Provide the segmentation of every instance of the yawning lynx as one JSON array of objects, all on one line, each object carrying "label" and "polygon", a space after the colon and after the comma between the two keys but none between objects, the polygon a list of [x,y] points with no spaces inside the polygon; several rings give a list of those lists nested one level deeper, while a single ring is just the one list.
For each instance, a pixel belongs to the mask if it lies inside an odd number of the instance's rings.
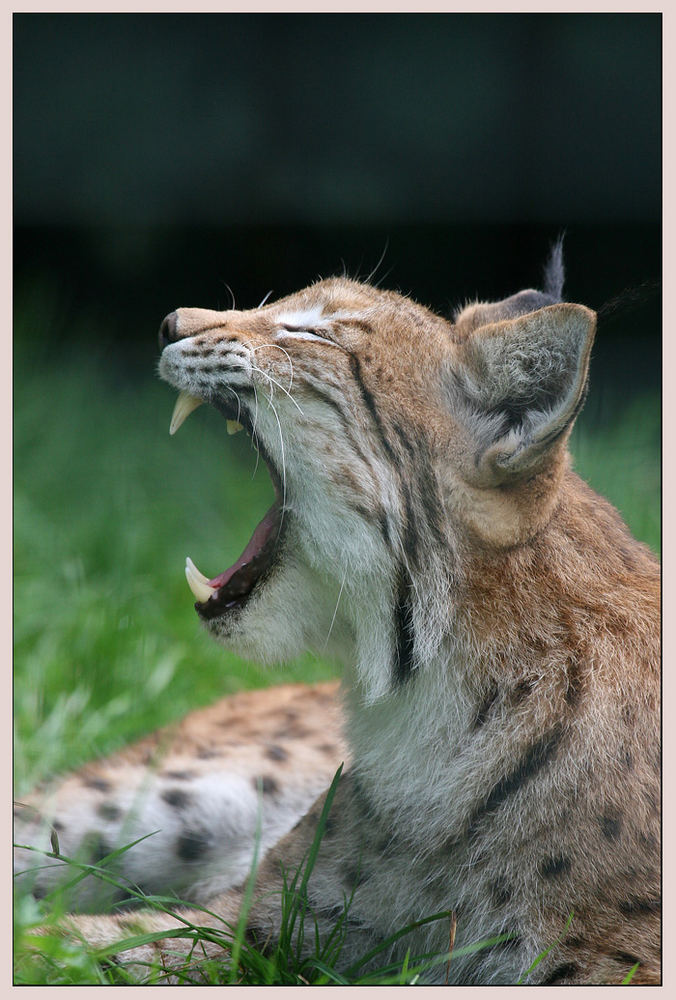
[{"label": "yawning lynx", "polygon": [[[566,441],[584,399],[596,315],[581,305],[561,303],[562,266],[558,247],[547,269],[544,291],[525,290],[501,302],[469,304],[449,322],[403,296],[342,278],[323,280],[298,293],[249,312],[179,308],[162,322],[160,375],[179,392],[172,431],[203,401],[217,408],[233,431],[245,428],[269,467],[277,498],[234,567],[207,578],[188,560],[187,575],[205,629],[240,655],[273,663],[314,647],[341,660],[345,744],[332,714],[333,685],[244,694],[189,717],[182,726],[72,776],[51,795],[30,800],[55,827],[65,856],[88,847],[95,856],[159,830],[118,859],[118,871],[148,891],[175,891],[234,924],[254,842],[257,795],[261,797],[264,850],[247,930],[262,946],[280,926],[281,865],[293,871],[311,845],[325,790],[341,760],[346,762],[307,892],[320,934],[328,934],[350,896],[341,969],[404,926],[441,911],[454,911],[457,926],[453,958],[428,974],[432,982],[515,983],[546,948],[555,945],[528,976],[526,983],[619,983],[638,962],[634,983],[656,983],[660,976],[659,566],[651,553],[632,539],[616,512],[572,472]],[[139,928],[151,931],[182,926],[172,915],[140,911],[130,914],[75,916],[71,921],[92,945],[107,945]],[[449,950],[449,923],[435,920],[392,945],[390,958]],[[118,962],[158,962],[173,970],[190,943],[172,937],[118,955]],[[40,836],[33,813],[20,821],[19,841]],[[35,892],[44,893],[60,876],[55,867],[36,877]],[[462,946],[501,935],[508,938],[472,954]],[[80,906],[91,909],[103,902],[82,885]],[[195,924],[221,926],[216,918],[194,911]]]}]

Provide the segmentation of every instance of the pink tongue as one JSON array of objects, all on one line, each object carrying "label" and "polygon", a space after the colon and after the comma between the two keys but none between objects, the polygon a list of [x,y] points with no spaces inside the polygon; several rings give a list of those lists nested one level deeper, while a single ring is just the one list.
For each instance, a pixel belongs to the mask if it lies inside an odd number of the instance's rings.
[{"label": "pink tongue", "polygon": [[277,506],[273,505],[255,529],[253,534],[245,549],[235,564],[216,577],[208,581],[209,586],[217,589],[225,585],[235,573],[260,553],[277,528],[279,512]]}]

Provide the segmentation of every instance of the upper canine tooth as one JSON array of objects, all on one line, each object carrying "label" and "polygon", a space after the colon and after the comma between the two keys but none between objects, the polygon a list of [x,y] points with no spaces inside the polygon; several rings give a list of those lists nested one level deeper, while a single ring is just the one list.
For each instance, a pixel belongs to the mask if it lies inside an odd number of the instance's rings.
[{"label": "upper canine tooth", "polygon": [[169,432],[172,436],[179,428],[193,410],[202,405],[203,400],[193,396],[183,389],[177,398],[171,419]]},{"label": "upper canine tooth", "polygon": [[188,584],[195,598],[202,603],[206,601],[218,591],[207,584],[206,579],[196,568],[190,559],[186,559],[185,573]]},{"label": "upper canine tooth", "polygon": [[237,433],[243,430],[243,426],[239,422],[232,420],[228,419],[226,422],[226,427],[228,434],[232,435]]}]

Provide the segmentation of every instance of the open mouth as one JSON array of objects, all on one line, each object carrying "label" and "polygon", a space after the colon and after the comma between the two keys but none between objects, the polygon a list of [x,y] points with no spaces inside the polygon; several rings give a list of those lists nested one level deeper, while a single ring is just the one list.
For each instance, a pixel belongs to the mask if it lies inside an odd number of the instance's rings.
[{"label": "open mouth", "polygon": [[[188,584],[196,600],[195,607],[201,618],[209,620],[242,608],[258,585],[269,573],[274,564],[281,537],[282,527],[282,506],[280,498],[280,478],[274,465],[270,460],[260,442],[256,439],[256,448],[267,465],[277,498],[255,529],[243,552],[234,564],[213,578],[207,578],[195,566],[190,557],[186,561],[185,573]],[[216,407],[226,419],[228,432],[232,434],[244,429],[253,437],[253,429],[248,411],[243,404],[236,409],[216,400]],[[177,399],[170,426],[170,434],[175,433],[191,412],[204,402],[182,390]]]}]

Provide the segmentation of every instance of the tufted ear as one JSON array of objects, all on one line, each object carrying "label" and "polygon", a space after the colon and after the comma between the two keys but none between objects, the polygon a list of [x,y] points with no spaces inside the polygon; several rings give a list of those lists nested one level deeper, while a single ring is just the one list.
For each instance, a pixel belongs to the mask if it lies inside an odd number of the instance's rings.
[{"label": "tufted ear", "polygon": [[467,470],[468,477],[476,486],[496,486],[532,476],[546,466],[558,445],[563,444],[584,401],[590,352],[596,325],[596,316],[591,310],[579,305],[561,303],[548,306],[515,318],[491,322],[474,329],[460,344],[453,373],[455,410],[473,442],[473,454]]}]

